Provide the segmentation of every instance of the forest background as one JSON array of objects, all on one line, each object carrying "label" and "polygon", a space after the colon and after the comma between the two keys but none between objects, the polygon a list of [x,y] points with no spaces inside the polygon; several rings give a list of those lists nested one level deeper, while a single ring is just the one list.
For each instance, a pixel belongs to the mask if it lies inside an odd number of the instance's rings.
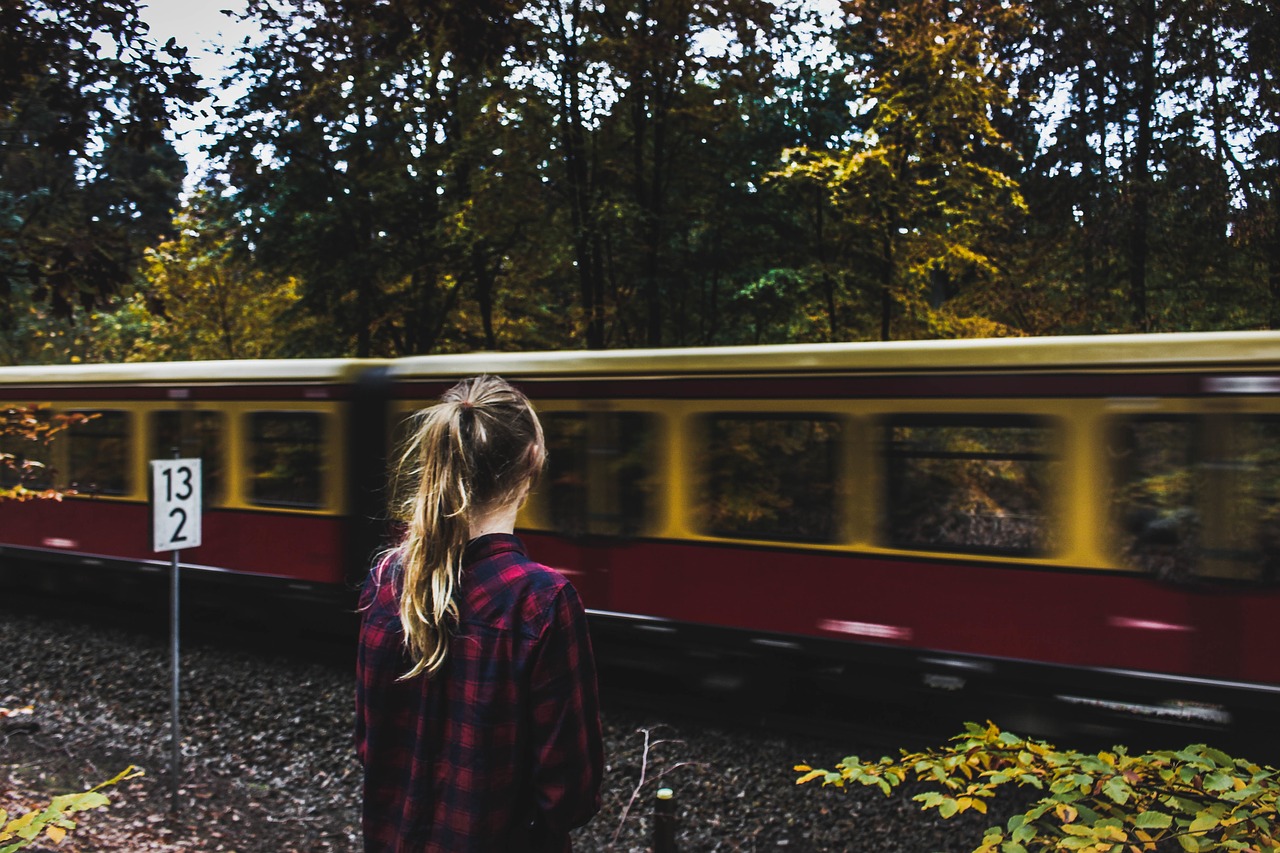
[{"label": "forest background", "polygon": [[233,49],[227,88],[238,96],[216,116],[208,175],[188,194],[170,128],[206,94],[181,45],[149,39],[135,0],[0,0],[0,364],[261,357],[388,356],[457,351],[667,346],[1280,327],[1280,13],[1266,0],[1041,0],[1021,6],[1005,0],[855,0],[819,6],[802,0],[249,0],[243,16],[262,36]]}]

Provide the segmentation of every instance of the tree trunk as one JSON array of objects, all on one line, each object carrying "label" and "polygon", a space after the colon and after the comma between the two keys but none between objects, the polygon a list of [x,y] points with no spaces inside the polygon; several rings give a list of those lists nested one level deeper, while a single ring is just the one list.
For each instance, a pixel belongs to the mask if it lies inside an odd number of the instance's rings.
[{"label": "tree trunk", "polygon": [[590,349],[604,348],[603,284],[593,197],[580,98],[580,46],[575,37],[578,30],[581,11],[581,0],[574,0],[562,40],[561,119],[565,165],[569,184],[570,214],[580,299],[584,315],[586,347]]},{"label": "tree trunk", "polygon": [[486,350],[497,351],[496,337],[493,326],[494,286],[496,278],[481,251],[473,249],[471,253],[473,272]]},{"label": "tree trunk", "polygon": [[1142,0],[1142,41],[1140,57],[1136,144],[1133,161],[1132,188],[1133,208],[1130,234],[1129,261],[1130,292],[1133,303],[1133,322],[1138,331],[1150,331],[1148,311],[1147,272],[1151,185],[1150,163],[1152,150],[1155,91],[1155,66],[1156,0]]},{"label": "tree trunk", "polygon": [[815,213],[815,233],[818,262],[822,270],[821,279],[823,294],[828,315],[828,342],[833,342],[839,339],[835,286],[835,282],[829,271],[827,248],[825,238],[825,188],[817,186],[814,193]]},{"label": "tree trunk", "polygon": [[663,123],[655,118],[652,159],[652,172],[649,184],[646,236],[645,286],[647,310],[647,332],[646,339],[649,346],[658,347],[662,345],[663,309],[661,278],[662,273],[661,256],[665,210],[662,183],[664,179],[662,158],[664,154],[665,136]]},{"label": "tree trunk", "polygon": [[890,290],[889,286],[881,286],[881,322],[880,341],[887,341],[891,340],[891,320],[892,302]]},{"label": "tree trunk", "polygon": [[1280,329],[1280,175],[1272,182],[1271,195],[1271,221],[1270,236],[1267,256],[1268,260],[1269,300],[1268,325],[1270,329]]}]

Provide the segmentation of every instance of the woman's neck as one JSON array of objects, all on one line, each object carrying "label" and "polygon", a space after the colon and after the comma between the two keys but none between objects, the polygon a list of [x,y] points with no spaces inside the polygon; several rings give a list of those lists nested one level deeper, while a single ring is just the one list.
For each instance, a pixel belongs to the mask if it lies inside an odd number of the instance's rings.
[{"label": "woman's neck", "polygon": [[469,521],[468,530],[470,540],[486,535],[496,533],[513,534],[517,515],[520,505],[517,501],[508,505],[494,508],[485,512],[479,513]]}]

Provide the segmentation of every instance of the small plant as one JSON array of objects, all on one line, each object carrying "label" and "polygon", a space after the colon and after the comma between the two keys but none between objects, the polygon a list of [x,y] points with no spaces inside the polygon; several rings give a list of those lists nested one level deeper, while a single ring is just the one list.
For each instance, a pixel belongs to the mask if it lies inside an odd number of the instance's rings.
[{"label": "small plant", "polygon": [[654,729],[642,728],[636,732],[643,735],[643,746],[641,754],[641,764],[639,777],[628,800],[623,807],[616,828],[609,845],[610,850],[617,845],[623,828],[643,788],[650,782],[656,783],[672,772],[685,767],[706,768],[704,763],[688,761],[676,761],[650,777],[650,757],[658,747],[670,745],[683,745],[684,741],[653,739]]},{"label": "small plant", "polygon": [[47,456],[50,443],[55,436],[72,427],[97,418],[96,414],[72,413],[52,413],[47,405],[27,406],[0,404],[0,501],[25,501],[39,499],[61,500],[64,496],[77,494],[74,490],[53,488],[52,473],[39,457]]},{"label": "small plant", "polygon": [[1280,823],[1277,819],[1280,770],[1233,757],[1202,744],[1133,756],[1122,747],[1094,754],[1058,750],[1045,742],[1024,739],[990,724],[985,727],[968,722],[966,732],[951,739],[951,746],[865,763],[854,755],[838,763],[834,772],[798,765],[798,785],[818,780],[839,787],[855,782],[880,788],[887,796],[905,781],[932,782],[942,789],[913,796],[925,809],[936,808],[945,819],[969,810],[987,813],[987,802],[999,787],[1010,783],[1044,792],[1026,812],[1009,818],[1006,827],[990,827],[973,853],[1023,853],[1046,850],[1097,853],[1141,853],[1145,851],[1280,851]]},{"label": "small plant", "polygon": [[144,775],[143,771],[131,765],[113,778],[81,793],[56,796],[44,809],[35,809],[9,821],[6,810],[0,809],[0,853],[12,853],[34,843],[43,833],[48,840],[55,844],[61,842],[70,831],[76,828],[77,824],[69,815],[102,807],[108,804],[109,800],[101,791],[118,783]]}]

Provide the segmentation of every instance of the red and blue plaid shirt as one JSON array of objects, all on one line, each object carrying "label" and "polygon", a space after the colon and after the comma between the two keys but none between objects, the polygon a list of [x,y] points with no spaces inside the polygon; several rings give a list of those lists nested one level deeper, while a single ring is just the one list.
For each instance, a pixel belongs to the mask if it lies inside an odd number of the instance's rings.
[{"label": "red and blue plaid shirt", "polygon": [[573,587],[560,574],[529,560],[518,537],[493,533],[472,541],[466,549],[457,601],[460,618],[443,667],[436,674],[398,681],[410,668],[399,617],[399,565],[395,559],[384,560],[371,574],[362,595],[363,615],[357,666],[357,750],[364,767],[363,830],[367,852],[569,851],[568,830],[586,823],[599,809],[603,753],[594,662],[584,609]]}]

